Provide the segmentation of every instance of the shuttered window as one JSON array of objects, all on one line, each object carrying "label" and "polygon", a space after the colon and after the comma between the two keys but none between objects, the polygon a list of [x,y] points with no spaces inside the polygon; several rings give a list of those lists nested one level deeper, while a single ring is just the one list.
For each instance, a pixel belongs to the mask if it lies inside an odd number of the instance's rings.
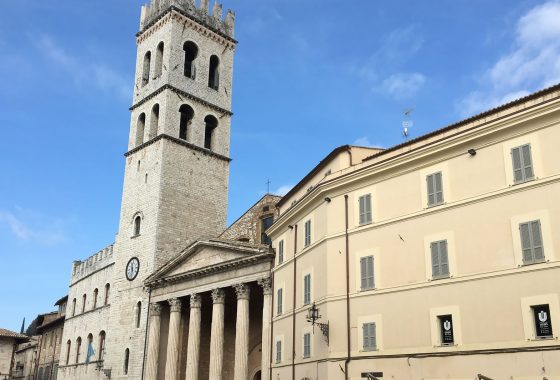
[{"label": "shuttered window", "polygon": [[282,352],[282,342],[280,341],[276,341],[276,363],[280,363],[281,362]]},{"label": "shuttered window", "polygon": [[305,222],[304,231],[304,246],[306,247],[310,245],[311,243],[311,220],[309,220]]},{"label": "shuttered window", "polygon": [[431,243],[431,250],[432,272],[432,277],[435,279],[440,278],[444,278],[449,276],[449,266],[448,257],[447,240],[440,241]]},{"label": "shuttered window", "polygon": [[368,256],[360,258],[361,283],[361,289],[364,290],[371,289],[375,287],[374,280],[374,260],[373,256]]},{"label": "shuttered window", "polygon": [[427,176],[427,185],[428,205],[429,207],[439,205],[443,203],[443,194],[442,173],[438,172]]},{"label": "shuttered window", "polygon": [[305,358],[309,358],[311,355],[311,334],[309,333],[305,333],[303,337],[303,357]]},{"label": "shuttered window", "polygon": [[362,225],[368,224],[372,222],[372,211],[371,198],[371,194],[365,194],[367,195],[360,196],[359,199],[359,224]]},{"label": "shuttered window", "polygon": [[311,274],[308,274],[304,276],[304,294],[303,301],[304,305],[310,304],[311,300]]},{"label": "shuttered window", "polygon": [[526,181],[534,178],[534,174],[531,153],[531,148],[530,144],[526,144],[521,146],[513,148],[511,151],[513,167],[514,177],[514,182],[517,183]]},{"label": "shuttered window", "polygon": [[283,312],[283,289],[281,288],[280,287],[277,291],[277,315],[281,315]]},{"label": "shuttered window", "polygon": [[544,261],[544,253],[541,229],[540,220],[530,221],[532,222],[521,223],[519,227],[520,231],[522,248],[523,264],[530,264],[542,262]]},{"label": "shuttered window", "polygon": [[376,339],[376,324],[374,323],[366,323],[362,325],[363,331],[363,350],[374,350],[377,348]]},{"label": "shuttered window", "polygon": [[278,246],[278,264],[279,264],[283,263],[284,259],[284,240],[280,240]]}]

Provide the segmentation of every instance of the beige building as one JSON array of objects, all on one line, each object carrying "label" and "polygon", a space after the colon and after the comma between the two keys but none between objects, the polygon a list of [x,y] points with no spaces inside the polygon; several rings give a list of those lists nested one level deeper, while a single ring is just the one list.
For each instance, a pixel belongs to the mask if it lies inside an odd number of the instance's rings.
[{"label": "beige building", "polygon": [[14,357],[15,366],[12,371],[12,379],[30,380],[34,380],[35,376],[38,352],[38,344],[40,337],[36,336],[37,337],[30,337],[28,342],[19,343],[17,346]]},{"label": "beige building", "polygon": [[[560,379],[560,303],[560,240],[556,237],[560,228],[560,159],[558,145],[560,138],[560,86],[556,86],[385,150],[367,152],[355,147],[338,147],[279,202],[280,217],[268,231],[277,254],[273,271],[275,312],[272,323],[273,349],[271,379],[360,379],[363,373],[381,372],[386,379],[473,379],[479,374],[494,379]],[[309,318],[311,309],[316,309],[321,318]]]},{"label": "beige building", "polygon": [[0,380],[10,379],[11,375],[15,370],[15,354],[18,344],[30,340],[27,336],[20,334],[4,329],[0,329]]}]

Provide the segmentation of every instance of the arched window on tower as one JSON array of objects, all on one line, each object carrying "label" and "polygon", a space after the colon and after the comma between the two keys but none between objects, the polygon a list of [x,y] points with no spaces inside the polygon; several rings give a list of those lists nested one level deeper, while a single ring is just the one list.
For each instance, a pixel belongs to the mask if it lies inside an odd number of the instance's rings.
[{"label": "arched window on tower", "polygon": [[97,307],[98,291],[97,287],[95,290],[94,288],[93,297],[93,305],[92,309],[96,309]]},{"label": "arched window on tower", "polygon": [[192,41],[188,41],[184,43],[183,48],[185,57],[184,60],[184,75],[189,78],[195,79],[196,75],[196,69],[195,60],[198,54],[198,49],[196,45]]},{"label": "arched window on tower", "polygon": [[188,133],[188,128],[191,122],[194,115],[194,110],[188,105],[184,104],[179,108],[180,116],[179,139],[187,140]]},{"label": "arched window on tower", "polygon": [[151,116],[150,124],[149,137],[150,140],[156,137],[158,132],[159,120],[159,104],[155,104],[152,109]]},{"label": "arched window on tower", "polygon": [[136,142],[135,146],[137,146],[141,145],[144,141],[144,136],[145,124],[146,118],[145,113],[141,113],[139,117],[137,122],[136,135]]},{"label": "arched window on tower", "polygon": [[208,83],[208,87],[213,88],[211,89],[218,90],[219,88],[219,59],[216,55],[212,55],[210,58],[209,71]]},{"label": "arched window on tower", "polygon": [[128,347],[125,351],[124,364],[124,369],[123,367],[124,373],[124,374],[128,374],[129,364],[129,351]]},{"label": "arched window on tower", "polygon": [[88,363],[91,361],[93,354],[94,356],[93,343],[93,335],[90,333],[87,338],[86,357],[86,363]]},{"label": "arched window on tower", "polygon": [[70,364],[69,363],[71,350],[71,340],[68,340],[66,346],[67,344],[66,359],[66,365]]},{"label": "arched window on tower", "polygon": [[99,338],[98,355],[99,360],[103,360],[104,356],[105,343],[106,335],[105,331],[101,331],[99,334]]},{"label": "arched window on tower", "polygon": [[141,216],[139,215],[135,217],[134,222],[134,232],[133,236],[139,236],[141,231]]},{"label": "arched window on tower", "polygon": [[136,319],[135,322],[136,328],[138,328],[140,327],[141,317],[142,308],[142,304],[140,301],[136,303],[135,310],[135,315]]},{"label": "arched window on tower", "polygon": [[80,312],[84,313],[86,308],[87,295],[85,294],[83,294],[82,311]]},{"label": "arched window on tower", "polygon": [[151,54],[150,50],[145,54],[143,63],[142,80],[142,86],[144,86],[149,82],[150,78],[151,55]]},{"label": "arched window on tower", "polygon": [[78,337],[76,341],[76,358],[75,363],[78,364],[80,359],[81,343],[82,342],[81,337]]},{"label": "arched window on tower", "polygon": [[213,139],[214,131],[218,125],[218,121],[214,116],[210,115],[209,115],[204,118],[205,124],[205,132],[204,147],[207,149],[212,149],[213,147]]},{"label": "arched window on tower", "polygon": [[105,291],[104,304],[105,306],[109,304],[110,285],[108,282],[105,286]]},{"label": "arched window on tower", "polygon": [[154,78],[159,78],[162,74],[163,62],[164,46],[164,42],[160,42],[157,47],[156,53],[155,68],[155,74]]},{"label": "arched window on tower", "polygon": [[76,304],[77,302],[75,297],[72,302],[72,316],[75,316],[76,314]]}]

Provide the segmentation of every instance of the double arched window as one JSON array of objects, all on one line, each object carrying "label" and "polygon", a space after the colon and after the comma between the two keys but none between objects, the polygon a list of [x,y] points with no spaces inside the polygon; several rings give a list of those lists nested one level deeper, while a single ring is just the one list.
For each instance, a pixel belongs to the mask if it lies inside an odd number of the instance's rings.
[{"label": "double arched window", "polygon": [[192,41],[188,41],[183,44],[184,56],[184,75],[189,78],[195,79],[196,75],[196,68],[195,61],[197,57],[198,53],[198,49],[196,45]]},{"label": "double arched window", "polygon": [[220,62],[218,57],[216,55],[212,55],[210,58],[209,66],[208,87],[213,88],[211,89],[218,90],[219,88],[219,66]]},{"label": "double arched window", "polygon": [[214,131],[218,125],[218,121],[214,116],[210,115],[209,115],[204,118],[205,124],[205,132],[204,147],[207,149],[212,149],[213,147],[213,139]]},{"label": "double arched window", "polygon": [[179,108],[180,115],[179,138],[184,140],[188,140],[188,128],[194,116],[194,110],[188,105],[184,104]]}]

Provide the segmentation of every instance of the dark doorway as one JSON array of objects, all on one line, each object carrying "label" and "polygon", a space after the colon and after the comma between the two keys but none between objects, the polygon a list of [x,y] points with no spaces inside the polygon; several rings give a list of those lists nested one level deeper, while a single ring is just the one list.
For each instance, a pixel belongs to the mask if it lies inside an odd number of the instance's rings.
[{"label": "dark doorway", "polygon": [[254,380],[261,380],[261,371],[258,371],[255,375],[253,379]]}]

